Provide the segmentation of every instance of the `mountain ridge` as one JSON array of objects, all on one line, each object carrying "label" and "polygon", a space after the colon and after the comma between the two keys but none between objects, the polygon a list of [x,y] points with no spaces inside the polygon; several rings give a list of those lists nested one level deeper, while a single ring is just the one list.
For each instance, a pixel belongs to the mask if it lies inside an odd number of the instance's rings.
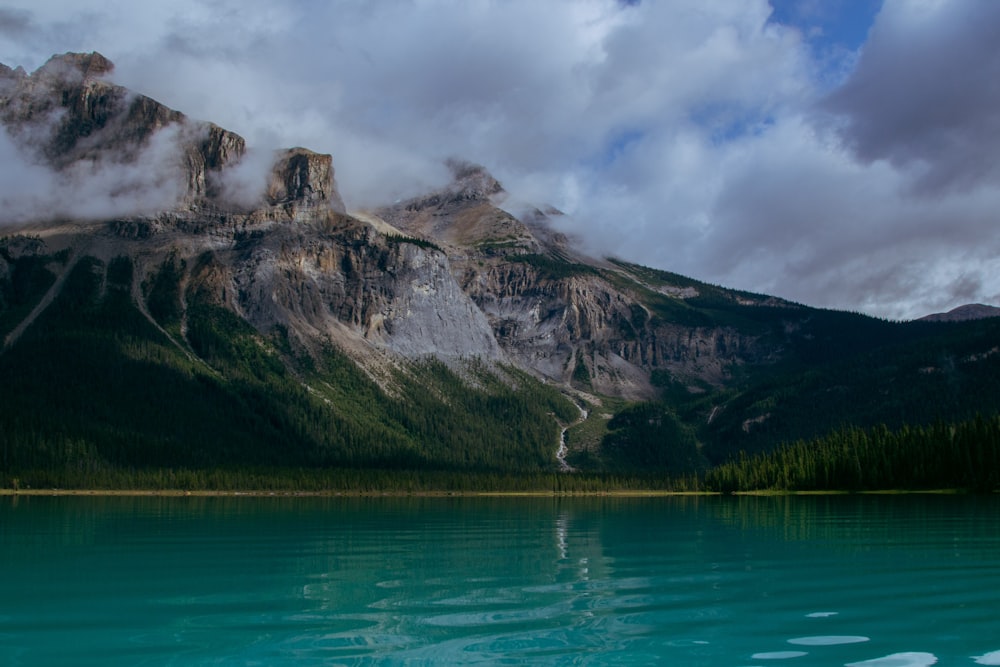
[{"label": "mountain ridge", "polygon": [[995,317],[1000,317],[1000,308],[993,306],[978,303],[976,304],[965,304],[952,309],[946,312],[930,314],[917,319],[919,321],[948,322],[954,322],[988,318]]},{"label": "mountain ridge", "polygon": [[[993,405],[965,399],[967,387],[983,388],[996,360],[994,331],[975,324],[892,323],[721,287],[615,259],[586,257],[553,223],[562,213],[543,205],[515,215],[504,209],[504,187],[481,165],[451,159],[452,182],[434,191],[382,207],[349,214],[336,187],[332,156],[294,147],[257,160],[240,135],[187,116],[109,82],[114,65],[97,53],[58,55],[33,73],[0,68],[0,119],[13,142],[51,171],[51,181],[85,202],[89,191],[157,207],[140,212],[127,206],[36,209],[42,217],[1,220],[8,235],[0,240],[0,367],[17,379],[0,416],[8,431],[3,460],[61,465],[79,449],[92,465],[268,463],[531,470],[645,468],[690,472],[721,462],[740,449],[759,449],[829,428],[861,410],[842,398],[832,401],[825,377],[859,394],[870,389],[904,397],[892,382],[956,394],[948,410]],[[890,399],[862,419],[914,419],[923,389],[899,412]],[[75,383],[118,400],[119,418],[66,385]],[[193,435],[206,417],[201,403],[227,415],[209,429],[218,443]],[[81,350],[78,355],[34,368],[31,361],[60,345]],[[152,377],[141,404],[130,400],[137,363]],[[122,189],[101,190],[111,179],[87,180],[94,173],[137,174]],[[565,460],[556,457],[562,430],[571,424]],[[49,426],[42,405],[64,405]],[[870,375],[892,367],[893,376]]]}]

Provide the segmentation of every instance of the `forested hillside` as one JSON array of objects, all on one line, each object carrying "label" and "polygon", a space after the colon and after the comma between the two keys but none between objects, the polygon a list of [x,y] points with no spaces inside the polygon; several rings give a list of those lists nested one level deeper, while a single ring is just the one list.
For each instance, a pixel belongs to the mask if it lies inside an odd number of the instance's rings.
[{"label": "forested hillside", "polygon": [[[183,346],[163,332],[175,327],[176,282],[172,283],[169,265],[147,288],[151,297],[149,310],[158,320],[149,321],[130,299],[134,271],[130,259],[118,256],[106,265],[90,256],[76,262],[57,299],[0,358],[0,374],[9,380],[0,385],[0,452],[5,470],[64,468],[80,471],[82,479],[105,468],[284,466],[463,470],[530,472],[551,469],[558,433],[557,418],[570,421],[578,409],[557,392],[517,370],[471,366],[462,377],[434,359],[414,364],[396,378],[392,396],[385,392],[344,356],[331,348],[319,359],[293,357],[281,335],[266,339],[231,312],[189,295]],[[15,266],[13,277],[6,285],[5,323],[30,306],[53,279],[38,257]]]}]

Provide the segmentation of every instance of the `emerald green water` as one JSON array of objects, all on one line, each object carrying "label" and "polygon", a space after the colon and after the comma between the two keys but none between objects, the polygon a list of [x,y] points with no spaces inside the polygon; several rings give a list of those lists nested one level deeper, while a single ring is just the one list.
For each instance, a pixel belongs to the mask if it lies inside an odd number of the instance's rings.
[{"label": "emerald green water", "polygon": [[537,499],[42,498],[0,498],[0,665],[267,665],[484,664],[525,665],[864,665],[868,667],[1000,664],[1000,498],[990,497],[901,496],[896,497]]}]

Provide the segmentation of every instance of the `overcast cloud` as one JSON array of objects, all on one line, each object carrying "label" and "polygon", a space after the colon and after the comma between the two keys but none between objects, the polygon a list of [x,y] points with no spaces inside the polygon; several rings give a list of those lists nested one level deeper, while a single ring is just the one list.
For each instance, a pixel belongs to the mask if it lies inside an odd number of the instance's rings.
[{"label": "overcast cloud", "polygon": [[[168,3],[7,0],[0,12],[0,62],[33,70],[54,53],[98,50],[117,64],[114,80],[196,117],[237,131],[259,150],[298,145],[333,154],[340,189],[349,209],[386,203],[440,184],[448,177],[441,161],[452,155],[485,164],[517,199],[552,204],[567,212],[567,230],[595,254],[608,254],[730,286],[778,295],[805,303],[904,319],[974,301],[1000,303],[1000,160],[1000,3],[989,0],[905,0],[830,2],[780,0],[777,13],[765,0],[706,0],[624,3],[614,0],[427,0],[371,2],[176,1]],[[5,182],[31,180],[0,165]]]}]

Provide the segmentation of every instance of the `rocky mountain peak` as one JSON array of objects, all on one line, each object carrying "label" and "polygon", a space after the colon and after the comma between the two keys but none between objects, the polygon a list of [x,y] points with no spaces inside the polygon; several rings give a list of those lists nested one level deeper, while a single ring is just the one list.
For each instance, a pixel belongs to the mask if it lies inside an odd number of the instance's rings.
[{"label": "rocky mountain peak", "polygon": [[56,81],[64,85],[74,83],[81,83],[112,73],[115,64],[98,52],[89,53],[67,53],[53,56],[42,66],[31,75],[42,80]]},{"label": "rocky mountain peak", "polygon": [[935,313],[922,317],[917,321],[948,322],[958,322],[996,317],[1000,317],[1000,308],[993,306],[982,304],[966,304],[943,313]]},{"label": "rocky mountain peak", "polygon": [[471,200],[487,200],[505,191],[502,186],[483,166],[466,161],[452,158],[445,163],[451,172],[454,180],[446,189],[454,201]]},{"label": "rocky mountain peak", "polygon": [[4,64],[0,63],[0,86],[5,81],[11,81],[15,82],[20,79],[25,78],[27,75],[23,67],[19,66],[12,68]]},{"label": "rocky mountain peak", "polygon": [[266,201],[273,206],[294,202],[307,205],[316,205],[327,202],[333,210],[346,214],[346,208],[335,186],[332,156],[328,154],[320,154],[301,147],[297,147],[278,153],[266,193]]}]

